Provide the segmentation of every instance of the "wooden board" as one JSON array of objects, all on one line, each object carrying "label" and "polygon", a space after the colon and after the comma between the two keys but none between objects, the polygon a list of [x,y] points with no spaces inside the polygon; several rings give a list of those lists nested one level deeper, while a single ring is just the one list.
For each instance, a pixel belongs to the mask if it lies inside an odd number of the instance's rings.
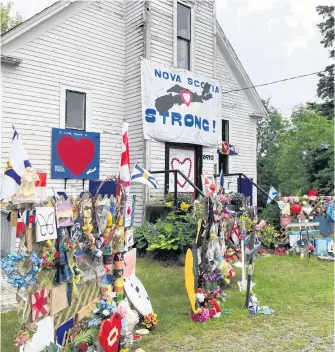
[{"label": "wooden board", "polygon": [[68,307],[67,288],[67,283],[64,283],[51,289],[50,296],[50,315],[54,315],[58,313],[64,309]]},{"label": "wooden board", "polygon": [[[308,235],[319,235],[320,233],[320,231],[318,230],[308,230]],[[300,231],[288,231],[288,235],[300,235]],[[302,230],[302,235],[307,235],[307,231],[306,230]]]},{"label": "wooden board", "polygon": [[193,312],[195,312],[195,308],[196,296],[195,288],[194,267],[194,263],[192,251],[191,249],[188,249],[186,254],[185,263],[185,267],[184,271],[185,277],[185,283],[186,289],[190,303]]},{"label": "wooden board", "polygon": [[96,303],[100,300],[97,298],[91,302],[80,310],[76,315],[76,323],[80,322],[82,319],[91,314],[92,310],[96,307]]},{"label": "wooden board", "polygon": [[286,226],[289,228],[298,228],[302,227],[300,228],[311,227],[317,227],[319,226],[319,222],[308,222],[304,223],[302,222],[300,223],[290,223]]}]

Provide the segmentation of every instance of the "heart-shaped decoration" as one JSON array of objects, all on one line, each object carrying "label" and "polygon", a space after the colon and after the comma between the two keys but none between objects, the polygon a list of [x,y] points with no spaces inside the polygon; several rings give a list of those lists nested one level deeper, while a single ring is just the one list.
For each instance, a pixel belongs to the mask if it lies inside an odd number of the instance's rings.
[{"label": "heart-shaped decoration", "polygon": [[280,220],[281,221],[281,225],[282,227],[286,227],[291,221],[291,217],[289,216],[282,216]]},{"label": "heart-shaped decoration", "polygon": [[182,100],[186,105],[188,107],[189,107],[192,101],[192,92],[191,92],[187,90],[181,90],[180,92],[180,96]]},{"label": "heart-shaped decoration", "polygon": [[[176,163],[178,163],[181,165],[182,165],[188,162],[189,163],[189,167],[187,172],[186,174],[187,178],[190,178],[192,167],[192,160],[188,157],[184,158],[183,162],[182,160],[181,162],[177,157],[173,157],[171,160],[171,168],[172,170],[176,170],[179,168],[174,166],[176,166]],[[178,175],[177,178],[177,184],[182,188],[184,188],[187,182],[185,179],[183,183],[181,183],[178,179]]]},{"label": "heart-shaped decoration", "polygon": [[95,147],[93,141],[88,138],[82,138],[77,140],[72,137],[68,136],[63,136],[59,141],[57,145],[57,150],[59,157],[64,164],[75,176],[79,176],[91,163],[94,157],[95,151]]},{"label": "heart-shaped decoration", "polygon": [[116,312],[111,317],[109,320],[104,320],[100,326],[99,333],[99,341],[102,347],[105,352],[117,352],[118,350],[120,337],[121,327],[121,322],[122,318],[120,314]]},{"label": "heart-shaped decoration", "polygon": [[303,207],[302,209],[305,214],[309,216],[313,210],[313,207],[309,204],[308,204],[304,206]]}]

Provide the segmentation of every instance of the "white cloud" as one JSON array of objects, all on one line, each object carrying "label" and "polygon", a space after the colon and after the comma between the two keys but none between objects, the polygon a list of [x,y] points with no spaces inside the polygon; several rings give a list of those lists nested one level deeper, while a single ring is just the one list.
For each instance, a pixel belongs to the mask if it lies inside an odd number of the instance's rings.
[{"label": "white cloud", "polygon": [[290,15],[286,17],[285,20],[288,26],[291,27],[295,28],[296,27],[299,25],[299,20],[294,17],[295,16]]},{"label": "white cloud", "polygon": [[300,48],[302,49],[306,47],[308,43],[308,38],[305,36],[296,36],[294,39],[288,42],[284,42],[283,45],[287,47],[287,55],[288,57],[292,56],[296,49]]},{"label": "white cloud", "polygon": [[274,30],[277,26],[278,24],[279,26],[280,20],[277,18],[270,18],[268,22],[268,28],[270,32],[273,32]]}]

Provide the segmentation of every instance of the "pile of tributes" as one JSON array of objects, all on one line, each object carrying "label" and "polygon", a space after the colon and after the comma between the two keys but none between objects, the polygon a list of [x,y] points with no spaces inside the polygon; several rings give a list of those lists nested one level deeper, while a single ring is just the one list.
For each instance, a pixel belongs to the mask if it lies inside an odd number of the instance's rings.
[{"label": "pile of tributes", "polygon": [[278,195],[278,201],[276,200],[281,212],[281,230],[282,236],[290,246],[292,251],[303,256],[309,255],[311,253],[324,257],[333,258],[334,254],[333,252],[334,244],[333,238],[334,230],[334,202],[335,198],[330,196],[319,196],[317,190],[311,190],[308,194],[301,197],[286,196]]},{"label": "pile of tributes", "polygon": [[[251,289],[254,284],[250,281],[254,267],[253,258],[258,252],[261,246],[261,233],[269,226],[266,222],[257,218],[257,209],[248,206],[244,196],[239,193],[225,194],[222,187],[217,187],[213,184],[204,182],[206,195],[205,202],[205,219],[199,221],[197,237],[191,249],[187,250],[185,262],[185,278],[186,288],[193,313],[192,321],[204,322],[221,316],[222,303],[226,301],[227,296],[223,291],[235,276],[235,270],[233,266],[242,267],[242,282],[239,282],[240,289],[247,292],[247,300],[246,306],[251,314],[272,314],[273,310],[258,305],[255,295],[251,295]],[[250,287],[247,291],[247,281],[245,275],[245,260],[249,260],[249,275]],[[227,307],[222,314],[232,314]],[[197,200],[194,207],[197,208]]]},{"label": "pile of tributes", "polygon": [[14,194],[7,208],[11,211],[11,226],[17,226],[20,243],[17,251],[3,258],[1,262],[2,270],[6,273],[8,280],[17,290],[21,328],[14,343],[23,352],[56,351],[106,351],[127,351],[139,337],[135,329],[139,323],[143,335],[157,325],[157,316],[153,311],[147,292],[141,282],[135,275],[136,249],[132,249],[135,197],[130,194],[130,182],[125,182],[120,173],[118,184],[120,194],[116,197],[99,195],[103,181],[95,196],[84,192],[79,196],[55,193],[53,197],[46,200],[38,199],[34,183],[40,178],[31,166],[24,169],[18,191]]}]

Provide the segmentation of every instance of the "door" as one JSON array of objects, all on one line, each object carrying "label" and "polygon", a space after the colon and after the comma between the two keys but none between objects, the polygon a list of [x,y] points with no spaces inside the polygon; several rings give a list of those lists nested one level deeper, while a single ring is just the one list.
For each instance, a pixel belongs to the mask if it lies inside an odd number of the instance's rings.
[{"label": "door", "polygon": [[[202,149],[201,147],[189,144],[182,144],[166,143],[165,170],[179,170],[184,173],[187,178],[198,187],[199,183],[201,180],[201,171],[198,167],[202,168],[202,163],[198,163],[201,159]],[[177,180],[177,193],[187,193],[192,194],[195,198],[196,194],[196,191],[182,176],[178,175]],[[170,193],[174,192],[174,173],[170,173],[169,175],[166,175],[166,188],[165,192]]]}]

